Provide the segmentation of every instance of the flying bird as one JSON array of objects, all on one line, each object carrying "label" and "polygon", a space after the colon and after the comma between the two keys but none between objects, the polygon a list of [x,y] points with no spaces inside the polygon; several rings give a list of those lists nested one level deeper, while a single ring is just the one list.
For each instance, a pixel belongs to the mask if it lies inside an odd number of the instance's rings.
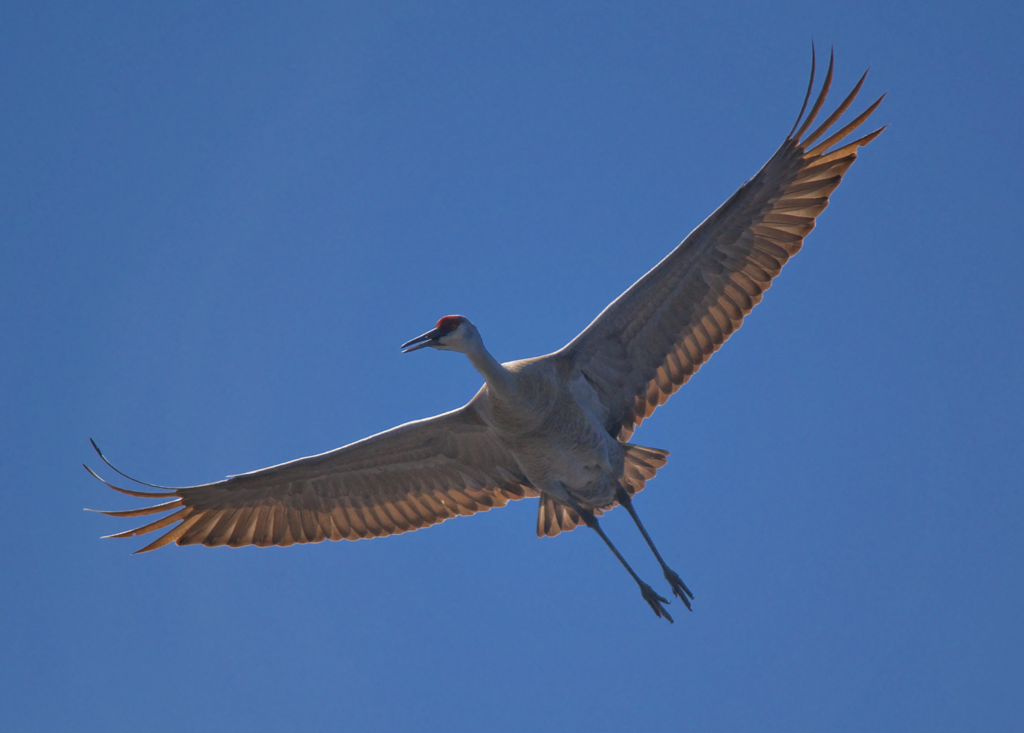
[{"label": "flying bird", "polygon": [[813,54],[810,81],[797,121],[783,143],[762,169],[559,352],[500,364],[488,351],[475,324],[461,315],[444,316],[431,330],[402,345],[405,353],[427,348],[464,353],[486,382],[468,404],[451,412],[411,422],[332,451],[202,485],[173,488],[137,481],[115,468],[92,442],[101,459],[121,476],[157,491],[118,488],[85,466],[92,475],[119,493],[163,502],[134,510],[101,512],[119,518],[172,512],[155,521],[110,537],[131,537],[170,528],[138,553],[151,551],[171,543],[262,547],[399,534],[504,505],[513,500],[539,496],[537,535],[550,537],[584,524],[596,531],[633,578],[654,613],[671,621],[666,600],[636,574],[602,529],[598,517],[620,503],[631,516],[660,565],[674,596],[691,609],[692,593],[661,556],[633,507],[633,498],[667,461],[668,452],[627,442],[639,425],[695,374],[742,323],[785,264],[799,249],[857,154],[885,128],[845,141],[879,106],[884,95],[838,131],[831,130],[859,93],[867,72],[832,114],[810,131],[827,97],[833,76],[833,58],[812,108],[804,119],[814,86],[815,64]]}]

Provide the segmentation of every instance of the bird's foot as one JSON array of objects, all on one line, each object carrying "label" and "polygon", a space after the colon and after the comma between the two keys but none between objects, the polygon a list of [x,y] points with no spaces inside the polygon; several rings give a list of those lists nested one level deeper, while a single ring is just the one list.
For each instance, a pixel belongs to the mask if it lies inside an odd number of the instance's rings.
[{"label": "bird's foot", "polygon": [[675,596],[681,599],[688,610],[692,611],[692,607],[690,601],[693,597],[692,593],[676,573],[665,566],[664,571],[664,576],[669,583]]},{"label": "bird's foot", "polygon": [[643,598],[644,598],[654,611],[657,616],[666,618],[670,623],[674,623],[672,617],[662,604],[667,604],[670,602],[659,595],[647,584],[641,581],[639,584]]}]

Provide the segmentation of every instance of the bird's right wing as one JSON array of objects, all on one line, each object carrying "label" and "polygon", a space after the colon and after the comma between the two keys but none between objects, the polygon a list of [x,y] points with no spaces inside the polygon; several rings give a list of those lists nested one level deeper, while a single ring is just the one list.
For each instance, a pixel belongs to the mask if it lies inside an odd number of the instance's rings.
[{"label": "bird's right wing", "polygon": [[832,135],[829,130],[853,101],[865,78],[818,128],[804,136],[825,101],[832,77],[831,60],[826,79],[808,117],[797,131],[814,83],[813,63],[808,93],[794,129],[768,163],[654,268],[605,309],[581,334],[555,356],[568,359],[591,382],[608,412],[604,427],[620,440],[628,440],[637,426],[694,374],[735,330],[758,302],[784,264],[800,249],[805,236],[814,228],[816,217],[827,207],[829,196],[857,157],[856,150],[876,138],[881,129],[831,150],[870,116],[882,99]]},{"label": "bird's right wing", "polygon": [[136,510],[102,512],[111,516],[132,517],[174,510],[172,514],[147,525],[111,536],[126,538],[177,525],[139,552],[154,550],[169,543],[240,546],[251,545],[265,546],[384,536],[425,527],[458,515],[467,515],[504,505],[510,500],[539,495],[519,469],[517,462],[482,420],[472,403],[458,410],[400,426],[332,451],[233,477],[215,483],[176,489],[144,484],[166,492],[138,491],[105,484],[123,493],[148,498],[167,498],[167,502]]}]

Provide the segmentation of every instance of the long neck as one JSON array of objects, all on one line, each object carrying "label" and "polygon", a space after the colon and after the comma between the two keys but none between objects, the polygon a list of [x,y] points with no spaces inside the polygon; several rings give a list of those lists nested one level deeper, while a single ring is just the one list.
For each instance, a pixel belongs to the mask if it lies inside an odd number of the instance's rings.
[{"label": "long neck", "polygon": [[480,339],[476,339],[469,348],[464,352],[478,372],[483,376],[491,390],[502,396],[509,396],[513,386],[511,373],[500,364],[487,350]]}]

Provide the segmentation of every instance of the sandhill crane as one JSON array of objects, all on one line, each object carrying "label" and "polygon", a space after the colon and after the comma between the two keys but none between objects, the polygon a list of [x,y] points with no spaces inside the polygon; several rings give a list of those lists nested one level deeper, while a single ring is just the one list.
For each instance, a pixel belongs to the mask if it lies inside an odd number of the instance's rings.
[{"label": "sandhill crane", "polygon": [[[839,131],[828,133],[860,91],[867,72],[833,114],[807,135],[829,92],[833,70],[832,58],[819,95],[804,119],[814,85],[813,53],[811,77],[800,115],[783,144],[761,169],[664,259],[611,304],[586,329],[560,351],[540,357],[500,364],[487,350],[475,325],[463,316],[443,316],[431,330],[403,345],[405,353],[428,347],[464,353],[486,382],[468,404],[451,412],[409,423],[331,451],[203,485],[174,488],[136,482],[158,491],[120,488],[89,472],[115,490],[135,497],[167,499],[162,503],[135,510],[102,512],[119,518],[173,512],[152,523],[110,536],[129,537],[173,527],[137,552],[147,552],[171,543],[240,546],[264,546],[376,537],[402,533],[507,504],[511,500],[539,496],[537,536],[552,536],[584,524],[596,531],[633,578],[653,611],[671,621],[666,600],[641,580],[605,534],[597,517],[619,503],[626,508],[661,566],[674,595],[690,608],[691,591],[663,560],[633,507],[632,499],[667,461],[668,452],[627,443],[635,429],[698,370],[740,325],[811,230],[860,148],[873,140],[884,128],[849,142],[842,142],[874,112],[884,95]],[[134,482],[110,463],[92,443],[109,468]]]}]

